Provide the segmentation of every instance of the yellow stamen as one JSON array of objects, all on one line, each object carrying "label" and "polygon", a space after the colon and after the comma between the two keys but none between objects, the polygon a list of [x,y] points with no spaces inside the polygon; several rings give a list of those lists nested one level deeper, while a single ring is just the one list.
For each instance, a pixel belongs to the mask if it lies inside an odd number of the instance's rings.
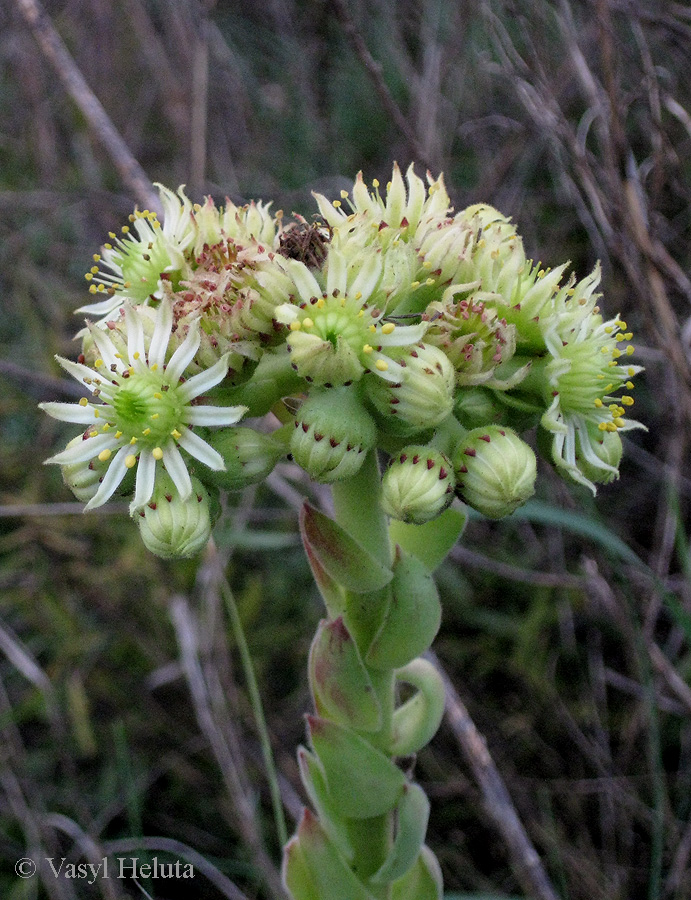
[{"label": "yellow stamen", "polygon": [[147,427],[147,428],[142,431],[142,435],[144,436],[148,436],[150,434],[151,430],[151,429]]},{"label": "yellow stamen", "polygon": [[136,456],[133,454],[131,454],[125,457],[125,466],[129,469],[133,468],[136,463]]},{"label": "yellow stamen", "polygon": [[635,351],[635,349],[633,345],[629,345],[626,349],[626,354],[628,355],[632,355]]},{"label": "yellow stamen", "polygon": [[376,331],[376,327],[373,323],[369,326],[369,330],[371,333],[375,333]]},{"label": "yellow stamen", "polygon": [[110,449],[104,449],[98,454],[98,458],[100,462],[105,462],[111,458],[112,452]]},{"label": "yellow stamen", "polygon": [[130,445],[133,445],[137,443],[137,438],[133,436],[130,440]]},{"label": "yellow stamen", "polygon": [[625,383],[625,387],[629,390],[633,390],[635,387],[634,383],[630,381],[628,381]]},{"label": "yellow stamen", "polygon": [[159,392],[155,392],[153,396],[154,396],[155,399],[161,400],[162,398],[162,394]]},{"label": "yellow stamen", "polygon": [[79,399],[79,405],[83,407],[87,406],[88,402],[87,398],[83,397]]},{"label": "yellow stamen", "polygon": [[389,366],[387,362],[381,359],[376,361],[375,366],[379,371],[384,371],[388,370]]},{"label": "yellow stamen", "polygon": [[153,419],[154,420],[159,418],[160,414],[159,413],[155,413],[151,415],[151,419]]},{"label": "yellow stamen", "polygon": [[325,301],[323,297],[318,299],[316,305],[318,309],[322,309],[325,305]]},{"label": "yellow stamen", "polygon": [[625,424],[624,419],[620,417],[618,417],[613,420],[616,427],[619,428],[623,428]]},{"label": "yellow stamen", "polygon": [[373,348],[372,346],[368,344],[364,344],[363,347],[363,351],[365,354],[369,354],[373,352]]},{"label": "yellow stamen", "polygon": [[163,457],[163,450],[159,447],[157,447],[152,450],[152,456],[157,460],[161,460]]},{"label": "yellow stamen", "polygon": [[621,399],[621,403],[625,405],[626,406],[630,406],[634,405],[634,398],[633,398],[629,396],[622,396]]},{"label": "yellow stamen", "polygon": [[94,431],[89,432],[89,437],[95,437],[98,435],[98,431],[96,430],[92,430]]},{"label": "yellow stamen", "polygon": [[308,317],[306,317],[303,321],[302,323],[304,327],[310,328],[314,326],[314,323],[312,319]]},{"label": "yellow stamen", "polygon": [[290,323],[289,329],[292,331],[300,331],[302,327],[302,323],[298,321],[293,321],[295,322]]},{"label": "yellow stamen", "polygon": [[600,398],[596,398],[594,402],[595,407],[600,408],[603,406],[603,402]]},{"label": "yellow stamen", "polygon": [[115,438],[118,439],[122,436],[123,432],[121,430],[117,430],[115,434]]},{"label": "yellow stamen", "polygon": [[395,323],[387,322],[389,323],[384,324],[382,328],[382,333],[387,335],[392,333],[395,329]]},{"label": "yellow stamen", "polygon": [[171,436],[173,436],[176,440],[180,438],[182,436],[180,432],[176,429],[173,429],[172,433],[171,431]]}]

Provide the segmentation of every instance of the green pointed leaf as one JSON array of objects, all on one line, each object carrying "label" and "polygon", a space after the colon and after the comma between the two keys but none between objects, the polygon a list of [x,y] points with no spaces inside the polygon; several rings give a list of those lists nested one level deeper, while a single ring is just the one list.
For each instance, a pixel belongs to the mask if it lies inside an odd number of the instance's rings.
[{"label": "green pointed leaf", "polygon": [[300,518],[300,528],[304,546],[314,556],[321,567],[331,579],[349,590],[359,593],[379,590],[391,581],[393,574],[391,570],[373,557],[362,547],[337,523],[308,504],[304,504]]},{"label": "green pointed leaf", "polygon": [[284,847],[282,867],[282,881],[292,900],[321,900],[319,892],[313,881],[297,836],[293,836]]},{"label": "green pointed leaf", "polygon": [[304,867],[316,889],[318,900],[375,900],[350,869],[330,840],[315,815],[308,810],[305,810],[297,832],[297,838],[305,866]]},{"label": "green pointed leaf", "polygon": [[390,524],[390,534],[393,542],[418,558],[430,572],[434,571],[443,561],[462,533],[468,518],[466,513],[456,508],[449,508],[435,519],[421,525],[408,524],[398,520],[392,520]]},{"label": "green pointed leaf", "polygon": [[443,716],[445,699],[443,681],[433,665],[425,659],[418,658],[403,668],[396,672],[396,678],[419,689],[411,698],[393,713],[393,740],[389,749],[394,756],[406,756],[417,752],[429,742],[437,731]]},{"label": "green pointed leaf", "polygon": [[428,847],[423,846],[415,864],[406,875],[393,883],[391,893],[391,900],[443,900],[443,884],[441,871],[437,859]]},{"label": "green pointed leaf", "polygon": [[352,862],[355,852],[351,842],[347,824],[329,794],[323,769],[318,759],[302,746],[298,750],[298,760],[300,769],[301,779],[309,798],[317,813],[326,833],[347,862]]},{"label": "green pointed leaf", "polygon": [[397,829],[393,845],[383,865],[370,879],[372,883],[382,884],[401,878],[414,864],[423,845],[429,819],[430,803],[425,793],[419,785],[407,783],[397,809]]},{"label": "green pointed leaf", "polygon": [[346,728],[324,719],[308,716],[308,722],[312,745],[323,766],[330,796],[343,817],[358,819],[370,818],[390,811],[396,806],[406,783],[405,775],[390,759],[361,736]]},{"label": "green pointed leaf", "polygon": [[417,558],[404,552],[399,549],[393,566],[394,576],[390,586],[392,597],[382,624],[367,652],[365,659],[368,665],[379,670],[398,668],[407,664],[430,647],[438,631],[441,619],[441,606],[434,581],[424,564]]},{"label": "green pointed leaf", "polygon": [[382,721],[381,709],[371,681],[356,645],[340,616],[333,621],[321,620],[311,647],[309,661],[309,678],[318,711],[339,724],[363,731],[379,731]]},{"label": "green pointed leaf", "polygon": [[314,579],[330,616],[334,618],[343,613],[345,606],[344,590],[325,570],[310,545],[303,541],[304,547]]}]

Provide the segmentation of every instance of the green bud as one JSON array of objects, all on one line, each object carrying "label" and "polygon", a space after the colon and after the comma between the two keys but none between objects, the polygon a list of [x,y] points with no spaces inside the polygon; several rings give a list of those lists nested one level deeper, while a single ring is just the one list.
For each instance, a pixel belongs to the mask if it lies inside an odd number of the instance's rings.
[{"label": "green bud", "polygon": [[203,550],[211,536],[210,497],[206,490],[198,479],[191,477],[193,489],[189,498],[183,502],[168,474],[160,470],[157,475],[152,498],[136,517],[142,539],[146,547],[157,556],[167,559],[193,556]]},{"label": "green bud", "polygon": [[[64,483],[72,492],[78,500],[86,503],[96,494],[101,481],[109,466],[109,461],[102,462],[97,458],[79,463],[60,466]],[[66,449],[78,446],[83,440],[82,435],[78,435],[68,443]]]},{"label": "green bud", "polygon": [[205,482],[209,482],[226,491],[238,491],[263,480],[271,473],[280,457],[286,453],[282,444],[271,436],[256,431],[247,427],[235,427],[204,433],[204,440],[221,455],[226,467],[226,471],[215,471],[205,468],[203,474]]},{"label": "green bud", "polygon": [[493,392],[488,389],[480,387],[475,387],[468,389],[460,389],[457,394],[454,409],[454,413],[459,422],[466,428],[471,429],[491,422],[496,423],[501,419],[505,408]]},{"label": "green bud", "polygon": [[394,417],[398,420],[417,429],[433,428],[452,412],[455,375],[453,366],[443,351],[429,344],[418,343],[411,347],[388,351],[393,363],[382,371],[381,377],[368,378],[368,396],[377,411],[385,417]]},{"label": "green bud", "polygon": [[363,407],[356,391],[347,387],[313,391],[296,414],[295,429],[291,437],[290,448],[294,460],[316,480],[328,483],[351,477],[360,469],[368,450],[374,447],[377,435],[376,427],[371,417]]},{"label": "green bud", "polygon": [[501,518],[510,514],[533,494],[536,475],[536,460],[532,449],[511,429],[494,425],[471,430],[459,444],[453,458],[453,466],[458,482],[457,493],[469,505],[490,518]]},{"label": "green bud", "polygon": [[422,524],[440,515],[451,503],[454,495],[455,479],[452,466],[446,456],[433,448],[424,446],[411,445],[407,447],[393,459],[382,480],[382,507],[388,516],[413,524]]}]

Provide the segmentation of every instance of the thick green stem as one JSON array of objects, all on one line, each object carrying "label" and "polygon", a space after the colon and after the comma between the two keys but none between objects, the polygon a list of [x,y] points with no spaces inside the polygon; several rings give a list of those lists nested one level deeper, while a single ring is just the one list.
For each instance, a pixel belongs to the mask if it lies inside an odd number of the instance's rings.
[{"label": "thick green stem", "polygon": [[[380,500],[381,491],[379,468],[375,452],[370,452],[358,473],[354,477],[332,485],[336,521],[377,559],[389,567],[392,561],[392,549],[388,528],[388,520],[381,507]],[[393,836],[393,814],[388,814],[351,822],[350,832],[355,849],[355,858],[352,865],[353,871],[364,881],[382,866],[391,847]],[[367,669],[382,711],[382,729],[374,735],[364,735],[375,744],[389,745],[393,726],[393,715],[395,704],[395,684],[393,671],[382,672]],[[363,656],[373,635],[367,627],[353,635]],[[388,600],[386,589],[360,596],[360,602],[385,604]],[[381,900],[389,900],[390,885],[367,885],[370,893]],[[380,620],[385,610],[372,610],[370,615],[364,616],[373,623]]]},{"label": "thick green stem", "polygon": [[332,491],[337,522],[356,540],[381,562],[388,566],[392,560],[392,552],[388,529],[388,520],[381,507],[380,499],[381,491],[379,470],[375,451],[370,451],[361,468],[352,478],[333,484]]}]

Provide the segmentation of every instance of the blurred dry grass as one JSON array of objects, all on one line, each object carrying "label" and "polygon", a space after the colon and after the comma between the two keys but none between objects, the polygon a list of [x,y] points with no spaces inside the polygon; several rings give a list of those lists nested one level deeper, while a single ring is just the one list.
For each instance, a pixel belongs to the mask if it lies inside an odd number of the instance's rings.
[{"label": "blurred dry grass", "polygon": [[[636,412],[650,430],[629,440],[620,483],[602,489],[596,501],[544,472],[535,515],[497,524],[475,521],[440,577],[446,614],[436,650],[483,734],[558,894],[571,900],[691,899],[691,616],[689,530],[691,403],[691,241],[691,6],[670,0],[479,0],[475,4],[438,0],[274,0],[256,5],[188,0],[61,0],[46,7],[86,79],[151,181],[188,185],[191,195],[275,198],[277,207],[311,211],[311,188],[334,194],[360,169],[385,181],[393,158],[442,170],[457,207],[483,199],[515,217],[529,249],[551,264],[569,257],[580,274],[602,259],[606,310],[621,311],[636,334],[637,357],[648,369],[637,391]],[[28,852],[96,860],[138,838],[143,853],[192,847],[216,868],[187,887],[148,883],[155,898],[233,896],[229,878],[249,897],[270,897],[277,855],[255,733],[229,631],[208,566],[167,565],[146,554],[122,509],[80,517],[54,471],[40,463],[66,437],[61,426],[39,415],[34,404],[71,389],[59,376],[52,355],[73,353],[74,308],[84,302],[83,274],[106,233],[122,222],[134,203],[110,157],[43,59],[13,0],[0,5],[0,650],[0,895],[4,898],[142,896],[126,883],[15,879],[12,862]],[[320,611],[297,540],[290,470],[230,504],[228,528],[217,536],[251,640],[289,810],[297,807],[299,790],[294,754],[308,701],[303,673],[309,640]],[[418,762],[418,775],[435,802],[429,840],[443,863],[448,891],[517,895],[520,884],[450,728],[446,726]],[[624,553],[611,535],[622,537],[639,559]]]}]

